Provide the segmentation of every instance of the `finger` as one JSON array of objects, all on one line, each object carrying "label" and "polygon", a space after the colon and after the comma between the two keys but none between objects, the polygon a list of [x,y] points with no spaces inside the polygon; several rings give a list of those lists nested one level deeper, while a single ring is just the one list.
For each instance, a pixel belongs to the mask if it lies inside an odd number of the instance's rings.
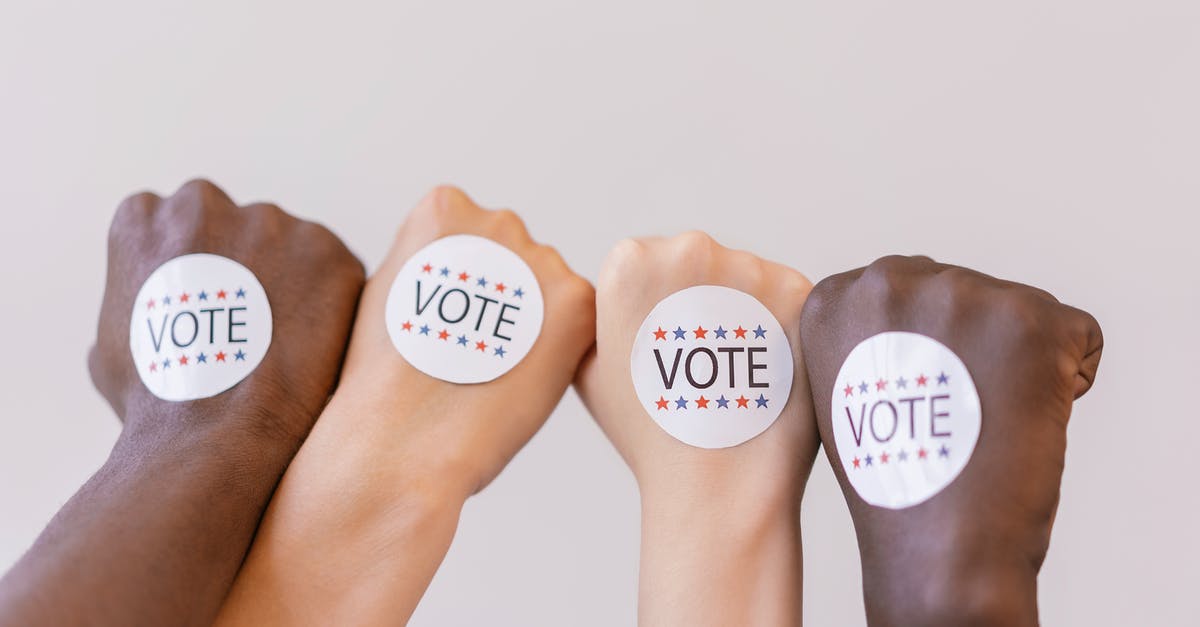
[{"label": "finger", "polygon": [[170,233],[190,233],[199,229],[209,216],[214,216],[219,219],[232,217],[238,207],[226,193],[210,181],[203,179],[194,179],[185,183],[173,194],[162,203],[155,215],[156,226],[170,226]]},{"label": "finger", "polygon": [[1075,378],[1075,399],[1080,398],[1090,390],[1095,380],[1103,348],[1103,333],[1097,320],[1090,314],[1074,307],[1066,306],[1069,311],[1074,339],[1081,355],[1079,369]]}]

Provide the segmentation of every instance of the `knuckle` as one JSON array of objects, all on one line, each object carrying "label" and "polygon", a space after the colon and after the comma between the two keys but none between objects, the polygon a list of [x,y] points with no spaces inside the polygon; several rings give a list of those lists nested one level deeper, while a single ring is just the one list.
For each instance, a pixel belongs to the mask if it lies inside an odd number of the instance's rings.
[{"label": "knuckle", "polygon": [[453,185],[442,184],[434,187],[428,194],[422,205],[427,207],[434,213],[438,215],[450,215],[474,205],[464,191]]},{"label": "knuckle", "polygon": [[854,285],[856,290],[865,295],[869,300],[885,307],[890,307],[897,303],[902,298],[908,287],[907,282],[902,279],[905,274],[904,270],[908,267],[909,261],[907,257],[891,255],[876,260],[866,267]]},{"label": "knuckle", "polygon": [[136,228],[148,222],[161,199],[153,193],[144,191],[129,196],[120,203],[115,213],[109,229],[109,240],[113,241],[120,238],[126,230]]},{"label": "knuckle", "polygon": [[619,241],[612,247],[602,263],[599,278],[601,289],[615,284],[628,274],[641,265],[647,253],[645,243],[633,238],[626,238]]},{"label": "knuckle", "polygon": [[173,196],[192,196],[203,197],[218,193],[223,193],[218,186],[208,179],[199,177],[188,180],[180,186]]},{"label": "knuckle", "polygon": [[864,278],[867,277],[882,279],[887,282],[900,274],[910,267],[916,260],[916,259],[900,255],[888,255],[877,259],[867,266],[863,274]]},{"label": "knuckle", "polygon": [[493,227],[500,235],[515,238],[528,237],[528,232],[524,220],[514,211],[507,208],[495,210],[489,212]]},{"label": "knuckle", "polygon": [[[1047,332],[1044,301],[1030,291],[1005,291],[980,303],[997,318],[1005,334],[1015,341],[1024,342],[1040,342]],[[959,301],[967,300],[960,296]],[[966,304],[960,302],[960,306]]]},{"label": "knuckle", "polygon": [[680,234],[673,238],[673,243],[677,245],[682,250],[685,255],[692,254],[701,254],[711,252],[716,244],[715,240],[708,234],[702,231],[696,230],[692,230]]},{"label": "knuckle", "polygon": [[779,285],[786,294],[794,294],[804,296],[809,294],[813,289],[813,285],[809,279],[804,274],[797,270],[788,267],[784,267]]}]

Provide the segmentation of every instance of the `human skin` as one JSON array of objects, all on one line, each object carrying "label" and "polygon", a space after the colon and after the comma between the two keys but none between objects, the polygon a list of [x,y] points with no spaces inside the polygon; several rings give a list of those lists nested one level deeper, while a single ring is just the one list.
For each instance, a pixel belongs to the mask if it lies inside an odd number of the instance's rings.
[{"label": "human skin", "polygon": [[[464,500],[485,487],[543,424],[571,382],[578,364],[594,337],[594,290],[588,282],[572,272],[554,249],[535,243],[513,211],[485,211],[454,187],[439,187],[422,200],[400,228],[391,251],[365,288],[339,389],[284,477],[218,621],[220,625],[341,624],[398,624],[408,620],[450,546]],[[386,299],[396,274],[411,255],[434,239],[465,232],[494,240],[520,256],[534,272],[544,297],[544,320],[538,340],[519,364],[491,382],[463,385],[435,379],[408,364],[390,341],[384,317]]]},{"label": "human skin", "polygon": [[[1045,291],[921,257],[885,257],[866,267],[829,277],[814,287],[804,311],[801,330],[822,442],[849,506],[858,537],[868,624],[877,626],[1037,625],[1036,578],[1048,548],[1064,464],[1067,426],[1074,400],[1090,389],[1100,359],[1103,336],[1091,315],[1060,303]],[[983,424],[972,458],[956,479],[927,501],[898,511],[869,505],[853,490],[840,463],[831,425],[831,398],[837,373],[849,352],[861,341],[883,331],[909,331],[929,336],[953,350],[964,362],[979,392]]]},{"label": "human skin", "polygon": [[[106,463],[61,509],[27,553],[0,582],[0,625],[210,625],[237,571],[274,486],[329,397],[337,376],[364,277],[362,266],[337,237],[322,226],[296,219],[269,203],[240,207],[209,181],[191,181],[167,199],[146,192],[126,199],[117,211],[109,235],[107,280],[95,344],[87,361],[93,381],[125,425]],[[219,254],[241,263],[256,275],[268,295],[273,315],[273,343],[257,368],[234,387],[213,397],[185,402],[165,402],[147,391],[135,371],[129,349],[129,321],[135,295],[152,270],[175,256],[200,252]]]},{"label": "human skin", "polygon": [[[797,625],[801,620],[802,565],[798,506],[819,444],[798,342],[799,315],[811,283],[797,271],[718,244],[705,234],[693,231],[670,239],[652,238],[622,241],[608,254],[597,287],[597,344],[582,368],[576,385],[588,408],[631,469],[640,488],[642,529],[638,614],[642,625]],[[775,423],[761,434],[737,446],[721,449],[696,448],[675,439],[652,420],[634,393],[630,370],[631,349],[642,321],[659,301],[678,290],[697,285],[721,285],[753,295],[778,319],[789,338],[796,370],[789,399]]]}]

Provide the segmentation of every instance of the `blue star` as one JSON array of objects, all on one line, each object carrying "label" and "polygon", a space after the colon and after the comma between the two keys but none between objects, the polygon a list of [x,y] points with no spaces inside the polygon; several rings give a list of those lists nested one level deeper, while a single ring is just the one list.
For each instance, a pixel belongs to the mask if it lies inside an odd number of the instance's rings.
[{"label": "blue star", "polygon": [[907,385],[907,380],[901,376],[900,378],[896,380],[896,386],[901,389],[905,389]]},{"label": "blue star", "polygon": [[503,358],[506,352],[503,347],[504,346],[500,346],[494,349],[494,354]]},{"label": "blue star", "polygon": [[486,287],[488,283],[484,277],[481,277],[477,279],[477,285],[482,287]]},{"label": "blue star", "polygon": [[457,344],[465,346],[469,343],[465,335],[460,335],[457,339]]},{"label": "blue star", "polygon": [[164,296],[162,299],[162,303],[165,305],[170,305],[171,301],[169,296]]},{"label": "blue star", "polygon": [[245,360],[246,355],[245,354],[240,348],[235,354],[235,360]]},{"label": "blue star", "polygon": [[235,297],[240,299],[245,297],[245,290],[240,287],[239,287],[235,294]]},{"label": "blue star", "polygon": [[439,270],[439,272],[440,276],[447,277],[449,273],[449,269],[448,267],[444,267]]},{"label": "blue star", "polygon": [[170,360],[168,359],[164,359],[163,364],[163,368],[167,370],[170,366]]},{"label": "blue star", "polygon": [[759,324],[754,331],[755,338],[761,338],[765,339],[765,334],[766,330],[761,327]]},{"label": "blue star", "polygon": [[720,326],[714,331],[716,337],[720,339],[725,339],[727,331]]},{"label": "blue star", "polygon": [[944,445],[943,444],[939,450],[939,456],[948,458],[950,452],[948,448]]},{"label": "blue star", "polygon": [[685,339],[686,333],[681,327],[677,327],[677,329],[673,332],[675,339]]},{"label": "blue star", "polygon": [[716,400],[718,404],[718,408],[728,408],[729,400],[722,396]]},{"label": "blue star", "polygon": [[523,298],[524,293],[522,288],[518,287],[513,293],[515,297],[519,298]]},{"label": "blue star", "polygon": [[208,296],[206,292],[205,291],[201,291],[198,296],[199,300],[205,301],[208,300]]},{"label": "blue star", "polygon": [[865,460],[865,466],[870,466],[872,465],[873,457],[869,454],[865,457],[864,462]]},{"label": "blue star", "polygon": [[420,328],[419,330],[420,334],[425,335],[429,335],[430,327],[427,325],[423,324]]},{"label": "blue star", "polygon": [[907,460],[908,456],[907,452],[906,451],[902,449],[898,455],[898,459],[902,462]]},{"label": "blue star", "polygon": [[207,359],[206,355],[202,352],[197,355],[196,360],[199,363],[206,363]]},{"label": "blue star", "polygon": [[868,392],[868,387],[866,383],[862,382],[859,387],[859,391],[864,394]]},{"label": "blue star", "polygon": [[755,400],[757,407],[767,407],[768,401],[770,399],[766,399],[760,392],[760,396]]},{"label": "blue star", "polygon": [[937,383],[940,385],[948,384],[948,376],[943,372],[938,375]]},{"label": "blue star", "polygon": [[677,409],[687,409],[687,400],[682,396],[675,401]]}]

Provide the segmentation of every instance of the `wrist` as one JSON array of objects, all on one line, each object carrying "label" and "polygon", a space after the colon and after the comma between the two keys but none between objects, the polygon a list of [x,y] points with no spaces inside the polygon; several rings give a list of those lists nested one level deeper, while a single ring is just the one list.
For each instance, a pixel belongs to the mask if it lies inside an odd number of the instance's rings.
[{"label": "wrist", "polygon": [[148,468],[177,469],[199,480],[216,481],[232,488],[256,495],[269,494],[301,443],[294,438],[270,433],[250,426],[250,420],[239,420],[231,416],[215,416],[210,412],[190,414],[177,410],[176,415],[165,415],[161,412],[129,417],[105,464],[109,471],[130,468],[143,469]]},{"label": "wrist", "polygon": [[801,613],[802,561],[800,538],[799,498],[787,501],[771,490],[755,491],[739,487],[729,489],[644,490],[642,496],[642,541],[639,586],[639,623],[654,624],[724,625],[728,624],[799,625]]},{"label": "wrist", "polygon": [[402,389],[413,398],[428,399],[430,391],[411,386],[399,387],[374,385],[361,388],[340,386],[314,429],[304,453],[327,459],[308,465],[325,467],[327,473],[338,474],[350,489],[361,492],[363,497],[385,502],[399,497],[415,499],[422,509],[458,509],[473,491],[472,471],[466,455],[447,437],[440,437],[437,431],[422,426],[443,420],[442,412],[423,403],[407,402],[388,390]]}]

